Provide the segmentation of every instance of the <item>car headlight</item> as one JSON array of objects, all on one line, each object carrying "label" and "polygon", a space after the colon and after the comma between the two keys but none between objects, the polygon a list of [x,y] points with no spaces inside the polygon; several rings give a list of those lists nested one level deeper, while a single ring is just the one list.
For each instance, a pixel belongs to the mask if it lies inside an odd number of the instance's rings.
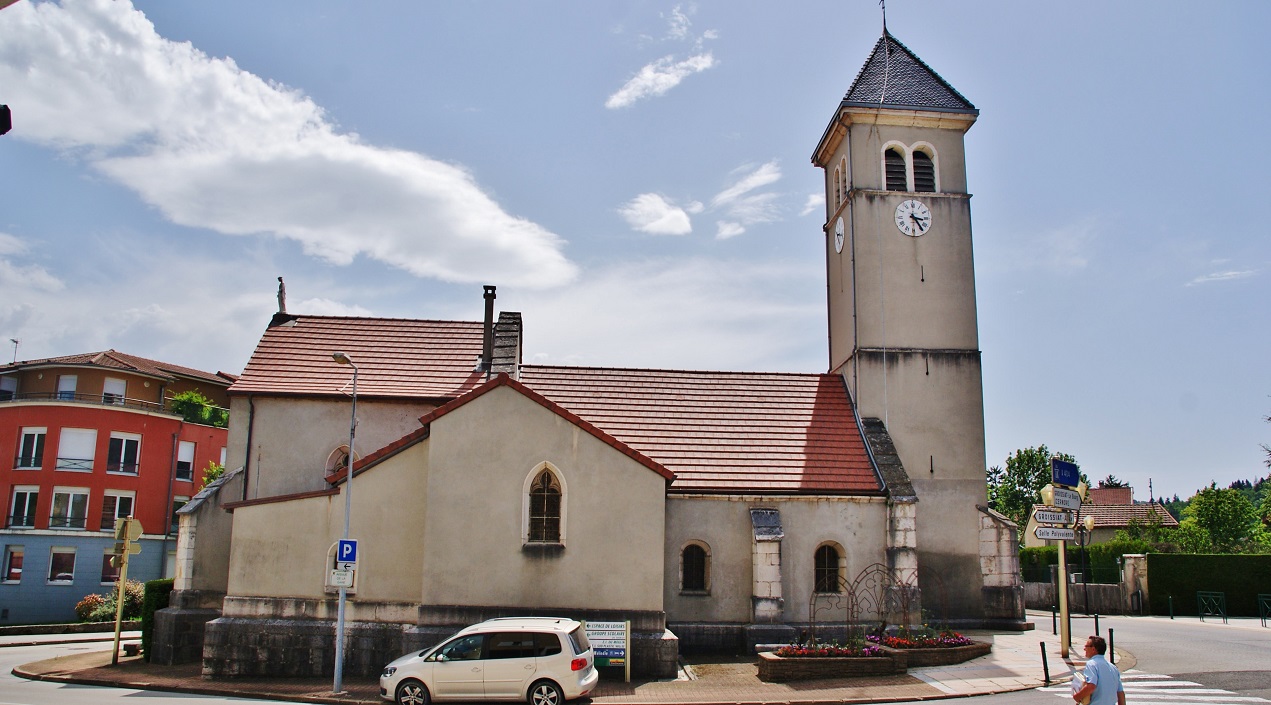
[{"label": "car headlight", "polygon": [[393,676],[398,669],[395,667],[387,667],[382,671],[381,677],[387,678]]}]

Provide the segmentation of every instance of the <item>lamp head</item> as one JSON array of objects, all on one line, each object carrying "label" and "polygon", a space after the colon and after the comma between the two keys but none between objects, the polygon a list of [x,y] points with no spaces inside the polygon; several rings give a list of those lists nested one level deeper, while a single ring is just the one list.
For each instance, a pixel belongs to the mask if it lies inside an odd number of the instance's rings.
[{"label": "lamp head", "polygon": [[1088,533],[1093,530],[1095,523],[1095,517],[1089,514],[1084,517],[1083,523]]},{"label": "lamp head", "polygon": [[339,364],[344,365],[353,365],[352,361],[346,353],[342,352],[334,352],[332,355],[332,359]]},{"label": "lamp head", "polygon": [[1052,484],[1046,484],[1039,492],[1040,499],[1045,506],[1053,506],[1054,494],[1054,488]]}]

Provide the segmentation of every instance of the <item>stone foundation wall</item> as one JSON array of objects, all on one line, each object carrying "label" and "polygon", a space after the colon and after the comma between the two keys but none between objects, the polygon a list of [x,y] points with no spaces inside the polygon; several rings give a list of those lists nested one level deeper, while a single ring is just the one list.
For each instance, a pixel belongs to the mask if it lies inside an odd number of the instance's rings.
[{"label": "stone foundation wall", "polygon": [[221,611],[213,609],[196,609],[166,608],[155,612],[154,628],[149,657],[151,662],[166,665],[171,665],[201,662],[206,623],[219,617]]},{"label": "stone foundation wall", "polygon": [[758,654],[758,677],[763,682],[785,682],[832,678],[854,677],[902,673],[906,670],[904,664],[891,656],[877,657],[831,658],[782,658],[768,652]]}]

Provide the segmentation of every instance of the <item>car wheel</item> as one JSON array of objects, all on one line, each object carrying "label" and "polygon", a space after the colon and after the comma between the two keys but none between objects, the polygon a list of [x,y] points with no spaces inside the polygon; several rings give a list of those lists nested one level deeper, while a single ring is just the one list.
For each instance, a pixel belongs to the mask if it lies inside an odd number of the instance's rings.
[{"label": "car wheel", "polygon": [[544,680],[534,683],[531,687],[527,698],[529,705],[562,705],[566,702],[561,689],[554,682]]},{"label": "car wheel", "polygon": [[427,689],[419,680],[409,679],[404,681],[397,687],[395,702],[399,705],[428,705],[430,698]]}]

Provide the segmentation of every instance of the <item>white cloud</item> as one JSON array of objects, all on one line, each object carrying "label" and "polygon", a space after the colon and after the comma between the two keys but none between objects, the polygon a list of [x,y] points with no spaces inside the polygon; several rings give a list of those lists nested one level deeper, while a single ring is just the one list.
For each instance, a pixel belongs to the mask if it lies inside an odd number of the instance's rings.
[{"label": "white cloud", "polygon": [[693,202],[684,207],[677,206],[656,193],[645,193],[637,196],[618,210],[621,215],[633,229],[656,235],[687,235],[693,230],[689,214],[702,211],[702,204]]},{"label": "white cloud", "polygon": [[675,61],[674,57],[669,55],[644,66],[625,84],[607,99],[605,107],[615,109],[627,107],[642,99],[664,95],[690,75],[704,71],[716,65],[716,61],[710,51],[692,56],[682,61]]},{"label": "white cloud", "polygon": [[669,25],[667,34],[668,38],[676,40],[682,40],[687,39],[690,35],[691,22],[688,16],[682,9],[682,5],[676,5],[668,15],[663,15],[667,20]]},{"label": "white cloud", "polygon": [[63,150],[126,186],[175,223],[232,235],[267,234],[300,242],[308,254],[341,265],[363,255],[419,276],[454,282],[497,281],[526,287],[568,283],[578,270],[563,254],[564,240],[542,226],[504,211],[463,168],[416,153],[365,144],[355,135],[338,132],[322,109],[301,93],[239,69],[232,59],[213,59],[190,45],[161,38],[148,20],[127,1],[85,0],[60,6],[52,3],[21,3],[6,9],[0,27],[0,81],[9,104],[22,104],[20,127],[8,136]]},{"label": "white cloud", "polygon": [[715,237],[718,241],[732,238],[745,233],[745,227],[739,223],[731,221],[717,221],[717,231]]},{"label": "white cloud", "polygon": [[826,363],[823,271],[816,264],[779,262],[763,263],[695,258],[687,260],[649,260],[590,270],[576,283],[561,290],[500,294],[500,309],[522,311],[525,323],[525,359],[536,364],[565,364],[615,367],[822,372]]},{"label": "white cloud", "polygon": [[1214,282],[1234,280],[1248,278],[1253,276],[1257,273],[1252,270],[1233,270],[1229,271],[1216,272],[1198,277],[1188,282],[1186,286],[1192,286]]},{"label": "white cloud", "polygon": [[798,215],[805,216],[823,208],[826,202],[824,194],[820,193],[814,193],[808,195],[804,205]]},{"label": "white cloud", "polygon": [[8,255],[21,254],[27,250],[26,244],[16,237],[0,231],[0,256]]}]

